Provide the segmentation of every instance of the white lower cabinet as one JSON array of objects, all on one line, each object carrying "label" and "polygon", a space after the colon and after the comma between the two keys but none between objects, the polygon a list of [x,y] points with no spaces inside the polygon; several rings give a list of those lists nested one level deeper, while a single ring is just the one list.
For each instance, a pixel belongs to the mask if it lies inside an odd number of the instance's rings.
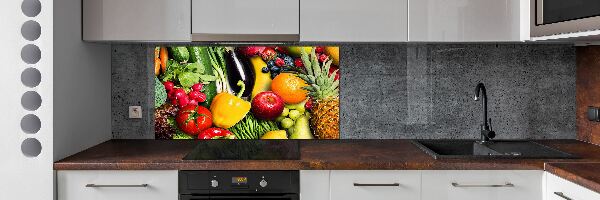
[{"label": "white lower cabinet", "polygon": [[301,200],[433,200],[543,200],[543,171],[533,170],[387,170],[383,171],[375,170],[323,170],[319,171],[300,171]]},{"label": "white lower cabinet", "polygon": [[352,171],[337,170],[331,171],[330,180],[330,195],[332,200],[338,199],[341,200],[362,200],[366,199],[375,200],[414,200],[420,198],[420,186],[421,184],[419,171],[399,171],[395,170],[383,171],[369,170],[371,171]]},{"label": "white lower cabinet", "polygon": [[178,175],[177,171],[168,170],[154,171],[149,170],[137,171],[120,170],[116,171],[106,171],[71,170],[57,171],[57,200],[133,200],[137,199],[150,200],[178,200]]},{"label": "white lower cabinet", "polygon": [[329,200],[330,186],[330,170],[301,170],[300,173],[300,200]]},{"label": "white lower cabinet", "polygon": [[600,200],[600,194],[583,187],[574,183],[568,181],[555,175],[546,172],[545,177],[546,175],[546,183],[545,200]]},{"label": "white lower cabinet", "polygon": [[434,171],[422,171],[422,200],[543,200],[543,190],[542,183],[543,171],[527,170],[457,170],[453,171],[439,170]]},{"label": "white lower cabinet", "polygon": [[[600,194],[546,172],[535,170],[302,170],[300,174],[300,200],[452,200],[600,200]],[[57,172],[57,200],[132,200],[136,199],[151,200],[178,200],[178,173],[174,170],[141,170],[137,171],[121,170],[108,171],[100,170],[66,170]]]}]

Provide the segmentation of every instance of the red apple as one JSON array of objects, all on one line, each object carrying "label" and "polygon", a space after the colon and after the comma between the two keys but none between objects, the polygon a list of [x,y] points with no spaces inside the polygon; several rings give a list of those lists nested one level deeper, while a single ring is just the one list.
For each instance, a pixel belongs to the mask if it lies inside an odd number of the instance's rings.
[{"label": "red apple", "polygon": [[251,109],[254,116],[260,119],[267,120],[273,120],[279,116],[283,112],[284,108],[284,102],[282,98],[274,92],[270,91],[264,91],[266,92],[261,92],[256,95],[252,100],[251,105]]}]

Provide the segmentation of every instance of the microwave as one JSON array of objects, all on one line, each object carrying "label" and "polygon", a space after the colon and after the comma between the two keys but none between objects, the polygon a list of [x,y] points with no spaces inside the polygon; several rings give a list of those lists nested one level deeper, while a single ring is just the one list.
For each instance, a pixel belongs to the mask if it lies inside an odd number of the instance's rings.
[{"label": "microwave", "polygon": [[531,22],[531,35],[534,37],[539,37],[564,34],[600,30],[600,0],[531,0]]}]

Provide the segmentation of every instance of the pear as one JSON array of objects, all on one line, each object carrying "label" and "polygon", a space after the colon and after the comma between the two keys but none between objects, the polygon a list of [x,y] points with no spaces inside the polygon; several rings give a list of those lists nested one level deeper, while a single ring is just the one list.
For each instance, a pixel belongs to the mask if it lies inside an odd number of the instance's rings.
[{"label": "pear", "polygon": [[311,131],[309,123],[309,119],[310,117],[306,115],[302,115],[298,118],[297,118],[295,122],[293,127],[291,128],[290,139],[314,139],[314,137]]}]

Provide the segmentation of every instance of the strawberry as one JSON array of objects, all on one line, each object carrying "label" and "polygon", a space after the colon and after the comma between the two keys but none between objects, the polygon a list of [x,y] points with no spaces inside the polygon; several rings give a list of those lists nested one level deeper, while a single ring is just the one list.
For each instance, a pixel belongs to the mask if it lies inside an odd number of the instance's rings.
[{"label": "strawberry", "polygon": [[316,53],[320,54],[324,52],[324,47],[322,46],[319,46],[315,47],[315,53]]},{"label": "strawberry", "polygon": [[318,58],[319,62],[323,63],[326,62],[329,58],[330,57],[324,54],[320,54],[319,56],[318,54]]},{"label": "strawberry", "polygon": [[309,98],[305,104],[305,109],[307,110],[311,110],[312,108],[312,98]]},{"label": "strawberry", "polygon": [[280,67],[285,65],[285,63],[284,59],[280,58],[276,58],[275,63],[275,65]]},{"label": "strawberry", "polygon": [[260,53],[260,57],[261,56],[263,60],[267,61],[272,60],[277,57],[277,52],[272,48],[267,47]]},{"label": "strawberry", "polygon": [[241,53],[244,55],[248,57],[253,57],[251,56],[257,55],[264,51],[266,47],[264,46],[249,46],[240,48]]},{"label": "strawberry", "polygon": [[283,47],[279,46],[275,46],[277,47],[274,47],[274,50],[281,54],[288,54],[287,50]]},{"label": "strawberry", "polygon": [[336,70],[338,70],[336,73],[335,78],[335,80],[339,80],[339,69],[338,71],[339,67],[338,66],[332,65],[331,66],[329,70],[329,74],[331,74]]},{"label": "strawberry", "polygon": [[296,58],[294,61],[294,65],[297,67],[303,67],[303,63],[301,58]]}]

